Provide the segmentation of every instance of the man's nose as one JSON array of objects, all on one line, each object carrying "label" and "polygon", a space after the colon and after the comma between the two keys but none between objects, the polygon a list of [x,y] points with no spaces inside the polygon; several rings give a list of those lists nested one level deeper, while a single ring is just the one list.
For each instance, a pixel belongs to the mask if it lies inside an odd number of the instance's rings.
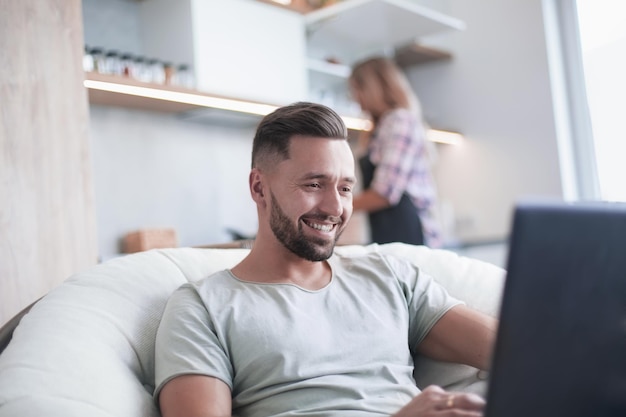
[{"label": "man's nose", "polygon": [[343,213],[343,209],[342,198],[338,190],[333,188],[329,188],[325,191],[323,200],[320,209],[326,214],[331,216],[335,216],[339,217]]}]

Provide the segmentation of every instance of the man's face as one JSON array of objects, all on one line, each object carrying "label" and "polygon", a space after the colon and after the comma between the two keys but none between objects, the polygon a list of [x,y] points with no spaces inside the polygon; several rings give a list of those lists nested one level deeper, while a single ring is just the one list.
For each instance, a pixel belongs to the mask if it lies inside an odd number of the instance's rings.
[{"label": "man's face", "polygon": [[320,261],[331,257],[337,240],[344,229],[352,213],[352,191],[355,183],[354,168],[354,159],[346,140],[303,137],[296,137],[290,141],[290,159],[280,162],[272,175],[271,188],[270,227],[277,239],[289,250],[300,257],[312,261]]}]

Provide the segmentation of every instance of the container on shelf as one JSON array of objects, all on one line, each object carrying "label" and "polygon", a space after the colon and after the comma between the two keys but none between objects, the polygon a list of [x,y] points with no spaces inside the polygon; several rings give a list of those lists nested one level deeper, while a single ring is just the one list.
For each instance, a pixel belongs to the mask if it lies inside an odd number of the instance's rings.
[{"label": "container on shelf", "polygon": [[132,75],[134,62],[133,57],[131,54],[127,53],[123,53],[120,57],[120,61],[122,69],[122,75],[129,77],[133,76]]},{"label": "container on shelf", "polygon": [[93,61],[93,71],[98,72],[103,72],[105,69],[106,64],[105,61],[105,57],[103,48],[97,47],[95,47],[90,50]]},{"label": "container on shelf", "polygon": [[165,73],[164,68],[162,62],[156,59],[149,59],[147,67],[149,72],[150,82],[160,84],[164,84],[165,80]]},{"label": "container on shelf", "polygon": [[151,80],[150,72],[145,58],[137,55],[134,59],[133,70],[131,74],[133,78],[143,82],[150,82]]},{"label": "container on shelf", "polygon": [[195,87],[195,80],[193,75],[188,65],[186,64],[180,64],[177,68],[174,77],[174,84],[181,87],[192,89]]},{"label": "container on shelf", "polygon": [[174,66],[171,62],[164,62],[163,64],[164,76],[164,84],[169,85],[173,84],[175,75],[176,74],[176,70]]},{"label": "container on shelf", "polygon": [[104,69],[99,72],[114,75],[123,75],[123,69],[120,56],[118,52],[113,50],[111,50],[106,53],[105,57],[105,61]]},{"label": "container on shelf", "polygon": [[83,70],[89,72],[94,71],[94,59],[91,52],[91,48],[86,45],[84,46],[83,63]]}]

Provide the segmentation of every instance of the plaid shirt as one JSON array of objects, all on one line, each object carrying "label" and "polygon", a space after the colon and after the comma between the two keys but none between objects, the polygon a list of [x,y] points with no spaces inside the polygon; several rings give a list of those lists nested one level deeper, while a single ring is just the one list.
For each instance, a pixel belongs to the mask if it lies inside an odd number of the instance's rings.
[{"label": "plaid shirt", "polygon": [[407,193],[416,207],[422,223],[426,242],[431,247],[441,247],[440,229],[435,214],[437,196],[435,183],[431,171],[431,164],[428,154],[425,129],[419,118],[408,109],[398,108],[385,113],[379,121],[375,130],[372,135],[369,146],[369,156],[371,161],[376,167],[370,188],[387,198],[392,206],[398,203],[403,193]]}]

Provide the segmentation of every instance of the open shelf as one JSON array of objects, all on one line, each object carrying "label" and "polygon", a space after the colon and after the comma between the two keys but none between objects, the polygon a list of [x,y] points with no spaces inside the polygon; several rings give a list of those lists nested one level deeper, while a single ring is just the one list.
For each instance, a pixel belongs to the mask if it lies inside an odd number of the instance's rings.
[{"label": "open shelf", "polygon": [[309,58],[307,63],[309,71],[327,75],[327,76],[345,80],[349,77],[351,70],[349,66],[329,62],[317,59]]},{"label": "open shelf", "polygon": [[448,60],[452,58],[452,56],[449,52],[436,49],[415,43],[395,48],[394,58],[398,65],[402,67],[409,67],[413,65],[417,65],[435,61]]},{"label": "open shelf", "polygon": [[[202,120],[214,123],[248,123],[256,117],[258,118],[274,110],[279,106],[215,96],[194,90],[171,86],[141,82],[130,78],[96,73],[86,72],[84,84],[87,89],[90,104],[96,104],[162,112],[182,115],[189,120]],[[462,136],[455,132],[449,132],[431,129],[428,133],[430,141],[444,143],[460,143]],[[369,130],[372,124],[369,120],[345,116],[341,116],[350,131],[361,130]]]},{"label": "open shelf", "polygon": [[332,58],[349,65],[365,56],[381,52],[399,45],[412,44],[422,37],[451,30],[464,30],[465,24],[460,20],[406,0],[347,0],[304,14],[308,37],[309,56],[321,60]]},{"label": "open shelf", "polygon": [[[192,89],[175,86],[142,82],[132,78],[91,72],[85,72],[85,86],[88,90],[89,103],[171,113],[181,113],[202,108],[211,107],[244,105],[248,112],[263,115],[275,109],[277,105],[247,101],[209,94]],[[234,107],[232,110],[237,111]]]},{"label": "open shelf", "polygon": [[[86,72],[84,84],[87,89],[90,103],[95,104],[180,114],[189,114],[191,118],[197,119],[207,114],[214,120],[226,112],[244,113],[250,115],[263,116],[275,110],[279,105],[255,102],[214,95],[194,90],[172,86],[141,82],[131,78],[118,76]],[[342,116],[348,128],[354,130],[368,130],[372,123],[368,120],[346,116]],[[211,113],[199,111],[211,109]]]}]

